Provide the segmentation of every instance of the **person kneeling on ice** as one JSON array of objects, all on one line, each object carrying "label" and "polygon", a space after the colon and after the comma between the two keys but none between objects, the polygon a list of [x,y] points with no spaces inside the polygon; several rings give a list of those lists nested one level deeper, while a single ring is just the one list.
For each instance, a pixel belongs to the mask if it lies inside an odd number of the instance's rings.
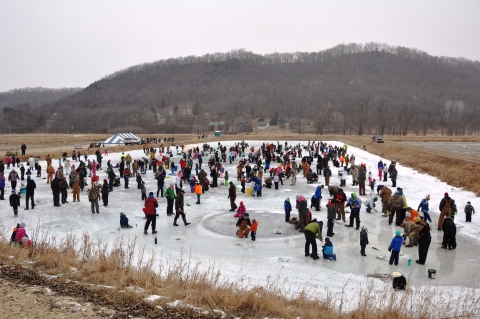
[{"label": "person kneeling on ice", "polygon": [[132,226],[128,224],[129,221],[126,215],[122,212],[121,214],[120,212],[120,224],[121,228],[132,228]]},{"label": "person kneeling on ice", "polygon": [[246,208],[243,202],[244,201],[241,201],[238,208],[237,207],[237,211],[234,215],[235,218],[241,218],[246,212]]},{"label": "person kneeling on ice", "polygon": [[400,230],[395,231],[395,236],[392,240],[390,245],[388,249],[391,253],[389,264],[393,265],[394,262],[396,267],[398,265],[399,255],[403,241],[403,238]]},{"label": "person kneeling on ice", "polygon": [[[315,260],[319,259],[317,248],[316,239],[323,241],[322,234],[323,221],[318,221],[314,220],[306,226],[305,227],[303,232],[304,232],[306,242],[305,243],[305,255],[306,257],[310,256]],[[310,249],[310,244],[312,247],[312,254],[309,253]]]},{"label": "person kneeling on ice", "polygon": [[333,254],[333,245],[329,237],[326,237],[325,240],[325,246],[324,244],[322,251],[324,260],[325,259],[330,259],[330,256],[334,255]]},{"label": "person kneeling on ice", "polygon": [[366,209],[367,213],[371,213],[372,211],[372,210],[376,212],[377,210],[373,207],[375,207],[375,202],[379,199],[371,193],[370,194],[370,195],[365,202]]},{"label": "person kneeling on ice", "polygon": [[254,220],[253,218],[251,228],[251,240],[254,241],[256,240],[256,235],[258,227],[258,223],[255,218]]},{"label": "person kneeling on ice", "polygon": [[237,229],[236,234],[239,238],[248,238],[248,236],[251,230],[250,228],[251,226],[251,222],[249,218],[249,214],[247,213],[246,213],[240,218],[239,218],[236,224]]}]

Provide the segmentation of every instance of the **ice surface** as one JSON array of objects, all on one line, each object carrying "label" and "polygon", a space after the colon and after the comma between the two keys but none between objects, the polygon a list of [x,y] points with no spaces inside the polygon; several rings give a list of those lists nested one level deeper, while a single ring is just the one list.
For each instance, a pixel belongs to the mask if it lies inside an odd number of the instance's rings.
[{"label": "ice surface", "polygon": [[[86,232],[102,241],[115,245],[121,237],[133,240],[137,235],[141,244],[145,243],[148,253],[154,252],[158,259],[178,259],[182,251],[191,255],[191,265],[200,262],[203,270],[214,264],[224,277],[234,281],[246,278],[245,287],[252,284],[265,285],[277,278],[278,285],[295,291],[304,287],[322,295],[328,289],[339,294],[353,296],[368,283],[365,275],[377,272],[391,274],[394,270],[403,273],[413,285],[436,285],[450,292],[457,292],[463,287],[479,288],[480,228],[477,215],[473,216],[473,223],[464,223],[463,207],[468,200],[480,212],[480,202],[473,193],[446,184],[431,176],[419,173],[397,162],[398,175],[397,186],[402,187],[407,198],[408,205],[416,209],[422,198],[429,194],[431,198],[430,206],[433,222],[432,241],[425,267],[415,264],[418,255],[416,248],[402,248],[399,266],[389,266],[387,261],[375,258],[381,254],[389,256],[387,247],[397,227],[388,225],[387,219],[381,216],[380,208],[377,204],[378,213],[367,214],[363,207],[360,215],[362,224],[368,227],[370,244],[367,248],[367,257],[360,257],[359,231],[344,227],[342,223],[335,223],[333,242],[338,261],[314,260],[304,256],[304,239],[302,234],[295,232],[284,222],[283,203],[288,196],[294,201],[296,195],[303,194],[309,201],[317,185],[324,183],[321,175],[319,184],[307,184],[305,179],[299,173],[296,186],[290,186],[289,180],[278,190],[263,188],[261,199],[240,193],[240,183],[236,179],[236,159],[234,164],[223,163],[237,187],[237,204],[243,200],[251,218],[256,218],[259,222],[256,242],[235,237],[235,220],[230,209],[227,186],[220,186],[216,192],[211,189],[201,196],[202,205],[195,205],[196,199],[186,185],[185,204],[189,226],[172,227],[173,217],[166,217],[166,198],[158,198],[159,203],[157,225],[158,244],[154,245],[154,235],[143,235],[144,224],[141,195],[132,177],[129,189],[124,189],[123,184],[110,193],[108,209],[100,205],[100,214],[92,214],[86,193],[90,185],[80,194],[80,203],[72,203],[72,195],[67,199],[70,203],[54,208],[51,191],[45,179],[34,178],[37,184],[35,198],[43,204],[27,211],[19,208],[19,218],[14,218],[12,210],[8,203],[10,192],[10,182],[6,182],[6,201],[0,201],[0,214],[3,226],[10,232],[18,222],[27,222],[27,234],[38,225],[53,236],[62,237],[71,232],[79,234]],[[456,201],[460,212],[456,219],[458,248],[452,252],[441,249],[442,232],[436,230],[439,209],[438,205],[446,190]],[[350,146],[347,154],[355,154],[357,164],[364,162],[375,178],[379,157]],[[151,170],[143,177],[148,192],[156,192],[156,181]],[[134,228],[124,230],[119,227],[119,213],[124,211]],[[347,195],[359,188],[351,186],[351,177],[346,175],[347,185],[344,189]],[[120,153],[110,153],[103,161],[120,162]],[[313,217],[326,222],[326,209],[322,207],[322,212],[313,212]],[[431,268],[438,270],[435,281],[428,279],[426,271]],[[332,169],[331,185],[340,185],[336,169]],[[134,159],[144,156],[142,149],[129,152]],[[324,188],[322,206],[326,204],[329,192]],[[252,146],[259,147],[262,141],[246,141]],[[276,227],[281,227],[282,234],[271,234]],[[176,180],[170,175],[166,180],[167,185]],[[99,173],[101,181],[107,175],[102,169]],[[379,292],[383,289],[383,283],[377,279]],[[174,150],[174,159],[177,164],[180,157]],[[231,146],[235,141],[225,141],[222,145]],[[338,142],[327,141],[333,145],[342,145]],[[412,266],[407,266],[408,259],[412,259]],[[307,142],[289,141],[290,144]],[[197,145],[187,145],[185,150]],[[46,162],[39,163],[46,169]],[[213,148],[218,144],[211,141]],[[204,159],[204,168],[208,159]]]}]

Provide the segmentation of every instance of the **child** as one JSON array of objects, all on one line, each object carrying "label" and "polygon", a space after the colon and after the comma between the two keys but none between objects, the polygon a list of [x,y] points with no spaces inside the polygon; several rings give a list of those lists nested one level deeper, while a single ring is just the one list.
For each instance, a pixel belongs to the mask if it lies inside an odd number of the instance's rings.
[{"label": "child", "polygon": [[17,230],[20,226],[20,222],[19,224],[18,222],[12,233],[10,241],[10,245],[15,245],[16,243],[15,241]]},{"label": "child", "polygon": [[38,164],[36,165],[37,173],[37,177],[41,177],[41,170],[42,168],[40,164]]},{"label": "child", "polygon": [[428,212],[429,210],[429,205],[430,195],[427,195],[426,198],[422,199],[422,200],[417,209],[418,211],[422,210],[421,211],[424,215],[424,216],[423,220],[426,221],[432,222],[431,218]]},{"label": "child", "polygon": [[21,164],[20,171],[21,175],[21,179],[22,181],[25,180],[24,176],[25,172],[25,168],[23,164]]},{"label": "child", "polygon": [[120,224],[121,228],[132,228],[132,226],[128,224],[129,221],[126,215],[122,212],[121,214],[120,212]]},{"label": "child", "polygon": [[143,182],[141,175],[137,174],[136,179],[137,185],[137,189],[141,189],[142,187],[142,180]]},{"label": "child", "polygon": [[254,241],[256,240],[256,234],[258,226],[258,221],[257,223],[256,219],[253,219],[251,225],[250,230],[251,228],[251,240]]},{"label": "child", "polygon": [[285,219],[285,220],[287,223],[290,222],[290,213],[292,210],[292,208],[289,197],[284,201]]},{"label": "child", "polygon": [[469,201],[468,201],[466,206],[465,206],[464,210],[466,217],[466,222],[470,222],[471,224],[471,218],[472,214],[475,214],[475,210],[473,206],[471,206],[471,202]]},{"label": "child", "polygon": [[392,240],[390,245],[388,249],[391,253],[389,264],[393,265],[394,262],[396,267],[398,265],[399,255],[399,253],[403,242],[403,238],[401,235],[401,231],[397,230],[395,234],[395,236]]},{"label": "child", "polygon": [[241,182],[241,188],[242,186],[241,191],[243,193],[245,193],[245,175],[242,175]]},{"label": "child", "polygon": [[224,180],[224,185],[228,186],[229,185],[228,178],[229,180],[229,176],[228,171],[225,171]]},{"label": "child", "polygon": [[18,208],[20,205],[20,198],[18,194],[17,196],[15,189],[12,189],[12,193],[9,198],[10,204],[10,205],[13,209],[14,213],[14,217],[17,217],[18,215]]},{"label": "child", "polygon": [[363,225],[360,232],[360,236],[361,256],[367,256],[365,253],[366,244],[367,245],[369,244],[368,237],[368,229],[364,226]]},{"label": "child", "polygon": [[240,203],[236,213],[234,215],[235,218],[241,218],[246,212],[246,208],[243,202],[244,201],[240,201]]},{"label": "child", "polygon": [[376,179],[373,179],[369,178],[369,184],[372,191],[373,191],[375,187]]},{"label": "child", "polygon": [[325,240],[325,245],[324,245],[322,250],[323,256],[324,259],[328,259],[333,253],[333,245],[329,237],[326,237]]},{"label": "child", "polygon": [[335,234],[334,232],[333,234],[334,222],[336,218],[336,210],[335,206],[330,199],[328,202],[326,206],[327,208],[327,236],[333,237]]},{"label": "child", "polygon": [[142,182],[141,187],[141,196],[142,200],[145,200],[147,198],[146,193],[146,191],[145,182]]}]

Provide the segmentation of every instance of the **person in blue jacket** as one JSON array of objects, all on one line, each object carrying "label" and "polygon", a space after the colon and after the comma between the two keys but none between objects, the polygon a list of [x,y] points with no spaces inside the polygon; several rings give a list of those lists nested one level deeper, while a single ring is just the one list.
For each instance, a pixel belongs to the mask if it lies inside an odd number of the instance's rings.
[{"label": "person in blue jacket", "polygon": [[120,224],[121,228],[132,228],[132,226],[128,224],[129,221],[125,214],[123,212],[121,213],[120,214]]},{"label": "person in blue jacket", "polygon": [[431,218],[428,212],[429,212],[429,205],[430,195],[427,195],[426,198],[422,199],[417,209],[417,211],[421,211],[424,215],[424,216],[423,220],[432,222]]},{"label": "person in blue jacket", "polygon": [[320,209],[321,205],[320,204],[322,197],[322,188],[324,188],[324,185],[319,185],[321,186],[317,186],[315,192],[313,196],[314,200],[312,204],[315,206],[315,210],[318,211],[322,210]]},{"label": "person in blue jacket", "polygon": [[393,265],[394,262],[396,266],[398,265],[399,255],[403,241],[403,238],[400,230],[396,230],[395,236],[392,240],[390,245],[388,249],[391,253],[389,264]]},{"label": "person in blue jacket", "polygon": [[292,208],[289,197],[284,202],[285,218],[285,222],[287,222],[287,224],[290,220],[290,213],[292,210]]},{"label": "person in blue jacket", "polygon": [[329,237],[326,237],[325,240],[325,245],[324,245],[322,250],[323,256],[324,259],[328,259],[330,255],[334,254],[333,253],[333,245]]}]

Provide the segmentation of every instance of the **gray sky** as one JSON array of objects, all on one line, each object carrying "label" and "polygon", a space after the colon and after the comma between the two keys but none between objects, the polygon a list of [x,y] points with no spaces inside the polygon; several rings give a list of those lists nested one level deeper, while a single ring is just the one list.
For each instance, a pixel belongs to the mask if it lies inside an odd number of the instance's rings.
[{"label": "gray sky", "polygon": [[317,1],[207,0],[182,1],[142,0],[129,1],[119,0],[56,0],[29,1],[25,0],[0,0],[0,91],[23,87],[84,87],[106,75],[136,64],[174,57],[227,51],[240,48],[259,53],[307,51],[320,51],[342,43],[366,43],[371,41],[416,48],[433,55],[457,57],[480,60],[480,43],[479,39],[480,23],[480,0],[445,1],[441,0],[387,0],[375,1],[357,0]]}]

